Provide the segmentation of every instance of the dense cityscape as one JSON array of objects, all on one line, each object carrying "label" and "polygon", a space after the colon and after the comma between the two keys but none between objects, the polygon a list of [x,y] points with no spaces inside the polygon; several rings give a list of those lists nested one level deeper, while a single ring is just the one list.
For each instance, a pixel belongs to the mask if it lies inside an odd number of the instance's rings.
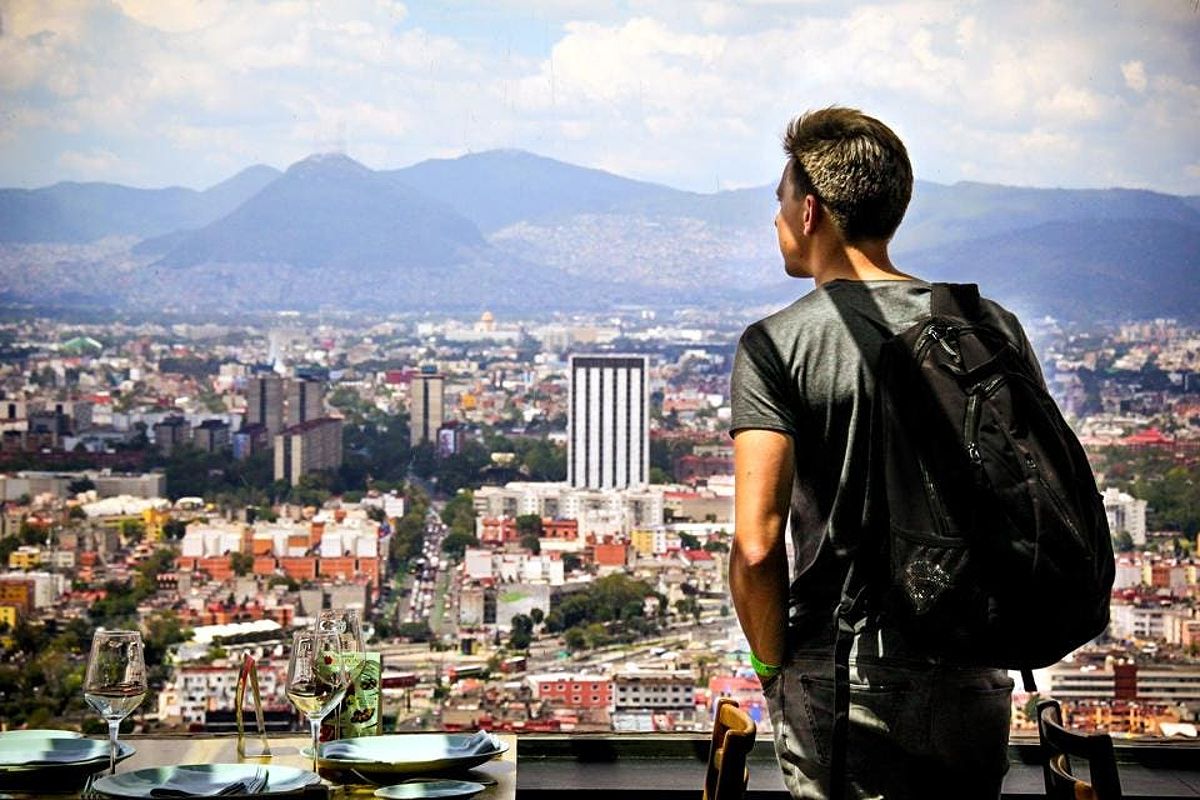
[{"label": "dense cityscape", "polygon": [[[290,631],[330,606],[362,609],[370,648],[382,657],[381,730],[707,731],[715,699],[732,695],[767,729],[762,697],[727,597],[726,570],[733,513],[728,376],[737,337],[761,308],[732,313],[629,308],[618,312],[526,318],[277,314],[221,319],[71,319],[10,313],[0,327],[0,716],[8,728],[55,724],[100,731],[79,690],[94,629],[140,627],[150,667],[151,694],[127,724],[142,730],[231,730],[237,677],[245,655],[255,658],[270,728],[302,727],[283,693]],[[1046,318],[1028,326],[1050,386],[1093,458],[1118,553],[1109,634],[1038,677],[1045,691],[1066,701],[1073,724],[1135,735],[1194,734],[1200,705],[1200,561],[1200,330],[1166,320],[1071,329]],[[1013,727],[1032,731],[1030,697],[1017,691]]]}]

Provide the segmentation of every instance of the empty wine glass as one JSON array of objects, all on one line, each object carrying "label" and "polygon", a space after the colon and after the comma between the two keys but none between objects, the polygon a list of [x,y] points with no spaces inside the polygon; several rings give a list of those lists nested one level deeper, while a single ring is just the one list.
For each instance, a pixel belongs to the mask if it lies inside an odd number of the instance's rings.
[{"label": "empty wine glass", "polygon": [[320,726],[323,718],[342,701],[350,682],[345,662],[341,655],[340,635],[309,629],[297,631],[294,635],[288,669],[286,693],[290,701],[309,721],[312,739],[313,771],[317,771]]},{"label": "empty wine glass", "polygon": [[147,692],[147,680],[144,656],[144,647],[140,632],[119,630],[98,630],[94,635],[84,685],[85,700],[108,724],[110,744],[110,774],[115,774],[120,722],[140,705]]}]

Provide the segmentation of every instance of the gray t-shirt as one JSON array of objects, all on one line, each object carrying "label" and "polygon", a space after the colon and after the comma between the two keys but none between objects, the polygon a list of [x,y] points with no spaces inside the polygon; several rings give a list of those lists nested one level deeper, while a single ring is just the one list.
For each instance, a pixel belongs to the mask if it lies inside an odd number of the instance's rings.
[{"label": "gray t-shirt", "polygon": [[[835,280],[818,287],[786,308],[748,327],[739,342],[731,380],[732,411],[731,434],[746,429],[768,429],[793,437],[796,467],[789,514],[795,554],[789,605],[793,633],[804,646],[833,642],[833,616],[849,564],[845,554],[856,546],[865,522],[869,470],[868,457],[876,370],[882,342],[930,314],[931,285],[922,281],[864,281]],[[1033,360],[1025,335],[1015,316],[985,299],[984,312]]]}]

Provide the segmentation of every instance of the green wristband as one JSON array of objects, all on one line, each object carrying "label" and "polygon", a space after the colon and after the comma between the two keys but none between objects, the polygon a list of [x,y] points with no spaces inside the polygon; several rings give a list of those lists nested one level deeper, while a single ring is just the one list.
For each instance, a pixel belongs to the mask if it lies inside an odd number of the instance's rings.
[{"label": "green wristband", "polygon": [[770,678],[776,676],[782,670],[781,666],[763,663],[751,650],[750,655],[750,662],[752,667],[760,679]]}]

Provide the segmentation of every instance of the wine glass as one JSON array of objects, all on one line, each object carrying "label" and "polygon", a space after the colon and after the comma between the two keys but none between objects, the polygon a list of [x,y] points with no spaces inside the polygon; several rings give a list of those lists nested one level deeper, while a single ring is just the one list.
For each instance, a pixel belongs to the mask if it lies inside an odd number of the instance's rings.
[{"label": "wine glass", "polygon": [[[320,610],[314,625],[317,632],[337,635],[339,640],[339,651],[347,669],[351,690],[355,686],[366,664],[364,655],[365,651],[360,610],[352,608],[339,608]],[[343,710],[339,706],[334,724],[334,738],[341,738],[340,724]]]},{"label": "wine glass", "polygon": [[120,630],[98,630],[94,635],[83,689],[86,702],[108,723],[110,746],[110,774],[115,774],[120,722],[140,705],[147,692],[147,678],[144,657],[144,647],[140,632]]},{"label": "wine glass", "polygon": [[340,644],[339,650],[347,657],[352,680],[362,668],[362,655],[365,651],[361,617],[359,609],[345,608],[343,609],[324,609],[319,612],[315,625],[316,632],[338,635]]},{"label": "wine glass", "polygon": [[349,677],[344,660],[341,656],[340,635],[311,629],[295,631],[288,669],[286,693],[290,701],[309,721],[312,739],[313,771],[317,772],[320,725],[323,718],[342,701],[349,684]]}]

